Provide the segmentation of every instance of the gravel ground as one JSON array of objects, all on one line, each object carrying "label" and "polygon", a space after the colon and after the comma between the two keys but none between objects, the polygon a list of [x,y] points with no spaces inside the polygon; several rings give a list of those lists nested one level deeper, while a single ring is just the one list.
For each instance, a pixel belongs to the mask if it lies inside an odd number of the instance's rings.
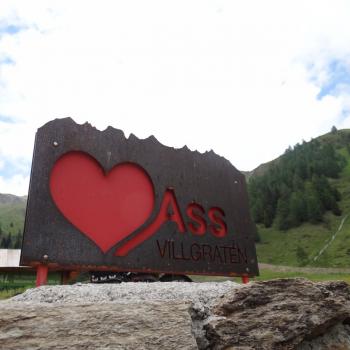
[{"label": "gravel ground", "polygon": [[198,303],[208,307],[218,298],[225,294],[230,289],[239,287],[240,284],[229,281],[223,282],[211,282],[199,283],[177,282],[163,282],[145,283],[141,282],[133,283],[132,282],[117,284],[84,284],[45,286],[31,289],[4,302],[20,302],[43,303],[108,303],[112,302],[125,303],[139,303],[153,301],[176,301],[174,300],[188,301],[194,304]]}]

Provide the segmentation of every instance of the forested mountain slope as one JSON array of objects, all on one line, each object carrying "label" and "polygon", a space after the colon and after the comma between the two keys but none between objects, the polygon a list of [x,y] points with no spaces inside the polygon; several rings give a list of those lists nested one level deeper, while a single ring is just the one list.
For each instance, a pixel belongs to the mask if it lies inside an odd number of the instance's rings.
[{"label": "forested mountain slope", "polygon": [[350,130],[334,130],[330,133],[308,142],[304,142],[288,149],[285,153],[275,161],[270,162],[262,174],[250,176],[248,184],[252,217],[257,224],[260,240],[257,245],[259,261],[274,264],[297,265],[335,266],[344,267],[350,266],[350,223],[347,217],[350,211]]}]

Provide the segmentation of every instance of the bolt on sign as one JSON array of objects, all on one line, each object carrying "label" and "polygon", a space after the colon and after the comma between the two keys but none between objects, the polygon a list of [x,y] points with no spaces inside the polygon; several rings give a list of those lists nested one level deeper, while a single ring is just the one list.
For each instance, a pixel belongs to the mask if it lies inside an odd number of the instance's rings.
[{"label": "bolt on sign", "polygon": [[139,139],[132,134],[127,139],[122,131],[109,127],[102,132],[87,124],[79,125],[69,118],[53,120],[37,130],[36,136],[20,265],[43,266],[58,270],[106,270],[237,276],[258,276],[258,269],[254,241],[254,226],[250,218],[245,178],[229,161],[211,151],[203,154],[186,148],[176,149],[162,145],[152,136],[146,139]]}]

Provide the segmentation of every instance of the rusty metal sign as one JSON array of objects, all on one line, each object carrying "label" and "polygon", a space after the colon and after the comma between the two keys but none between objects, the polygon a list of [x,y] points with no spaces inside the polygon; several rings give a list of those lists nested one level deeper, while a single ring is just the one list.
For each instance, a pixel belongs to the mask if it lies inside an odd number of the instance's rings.
[{"label": "rusty metal sign", "polygon": [[122,131],[110,127],[101,132],[88,124],[78,125],[70,118],[52,120],[38,130],[36,136],[21,258],[21,264],[34,266],[45,263],[51,268],[153,272],[239,276],[254,276],[258,274],[257,262],[253,234],[254,227],[249,212],[245,178],[230,162],[211,151],[203,154],[186,148],[176,149],[162,145],[153,136],[142,140],[131,134],[127,139]]}]

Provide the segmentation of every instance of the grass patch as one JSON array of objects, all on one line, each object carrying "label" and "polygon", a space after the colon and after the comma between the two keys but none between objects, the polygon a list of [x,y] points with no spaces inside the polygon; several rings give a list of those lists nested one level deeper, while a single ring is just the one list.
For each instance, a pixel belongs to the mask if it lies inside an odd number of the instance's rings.
[{"label": "grass patch", "polygon": [[[258,261],[276,265],[299,266],[305,264],[303,261],[299,261],[297,254],[298,245],[304,250],[308,258],[307,259],[306,264],[313,265],[313,257],[317,255],[320,250],[330,238],[335,229],[340,223],[340,218],[338,216],[327,225],[313,225],[306,223],[299,227],[291,229],[286,232],[283,232],[273,228],[265,228],[260,226],[259,230],[261,238],[261,242],[256,245]],[[323,264],[319,262],[318,266],[329,266],[328,261]]]},{"label": "grass patch", "polygon": [[260,270],[260,276],[254,278],[252,281],[264,281],[279,278],[293,278],[300,277],[308,279],[312,281],[322,281],[341,280],[346,282],[350,284],[350,274],[334,273],[314,273],[292,272],[279,272],[268,270]]},{"label": "grass patch", "polygon": [[2,300],[10,298],[14,296],[22,293],[26,290],[32,286],[27,286],[29,287],[13,288],[2,290],[0,290],[0,300]]},{"label": "grass patch", "polygon": [[[0,273],[0,299],[6,299],[11,297],[15,295],[23,293],[27,289],[35,287],[35,283],[36,277],[35,272],[24,272],[20,274],[4,273]],[[53,273],[49,273],[48,280],[48,285],[55,285],[60,284],[61,280],[60,274],[55,272],[51,272]]]}]

